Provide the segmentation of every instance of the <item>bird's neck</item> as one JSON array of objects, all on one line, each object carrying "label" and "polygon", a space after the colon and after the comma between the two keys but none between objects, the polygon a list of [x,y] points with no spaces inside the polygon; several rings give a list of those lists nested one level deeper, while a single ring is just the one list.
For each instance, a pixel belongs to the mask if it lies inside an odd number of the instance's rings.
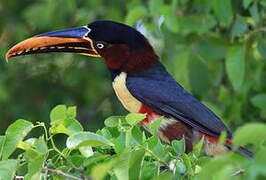
[{"label": "bird's neck", "polygon": [[120,70],[117,70],[109,68],[110,75],[113,83],[114,79],[122,73],[128,74],[126,75],[131,77],[135,76],[140,77],[150,77],[159,76],[160,78],[163,77],[169,77],[169,74],[163,65],[159,60],[157,60],[154,66],[144,69],[146,70],[133,72],[128,72]]},{"label": "bird's neck", "polygon": [[131,50],[125,45],[116,45],[116,47],[112,49],[110,49],[110,51],[103,55],[104,57],[105,62],[109,69],[116,70],[121,72],[132,73],[141,72],[146,70],[157,65],[159,61],[158,62],[158,57],[155,53],[153,49],[146,39],[139,48],[135,50]]}]

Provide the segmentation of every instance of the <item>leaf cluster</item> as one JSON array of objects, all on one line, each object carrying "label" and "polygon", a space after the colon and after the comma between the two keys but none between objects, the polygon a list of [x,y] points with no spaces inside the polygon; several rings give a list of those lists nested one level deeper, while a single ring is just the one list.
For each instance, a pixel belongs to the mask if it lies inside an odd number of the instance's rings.
[{"label": "leaf cluster", "polygon": [[[142,114],[135,114],[131,113],[126,116],[111,116],[105,120],[105,127],[97,131],[96,133],[85,131],[76,118],[76,108],[72,106],[58,105],[50,112],[50,122],[49,126],[39,122],[35,125],[28,121],[23,119],[19,119],[9,126],[4,136],[0,136],[1,161],[0,162],[0,178],[7,180],[16,179],[23,176],[25,180],[40,179],[50,179],[61,180],[65,179],[90,180],[102,180],[106,179],[119,180],[182,179],[197,179],[201,180],[208,179],[258,179],[266,176],[265,171],[266,163],[266,150],[265,137],[266,125],[257,123],[245,125],[237,130],[233,140],[235,145],[251,145],[256,152],[256,159],[249,159],[234,153],[230,153],[212,158],[205,156],[201,151],[204,144],[204,138],[199,142],[191,153],[185,154],[185,147],[184,140],[174,141],[170,144],[165,144],[157,137],[156,132],[158,128],[156,124],[162,120],[158,119],[153,123],[156,125],[150,125],[152,134],[146,134],[141,129],[138,123],[146,117]],[[30,133],[33,129],[37,129],[43,133],[38,137],[34,137]],[[63,142],[56,141],[56,137],[60,134],[64,134],[67,139]],[[236,176],[232,176],[235,172],[245,170],[244,174]]]}]

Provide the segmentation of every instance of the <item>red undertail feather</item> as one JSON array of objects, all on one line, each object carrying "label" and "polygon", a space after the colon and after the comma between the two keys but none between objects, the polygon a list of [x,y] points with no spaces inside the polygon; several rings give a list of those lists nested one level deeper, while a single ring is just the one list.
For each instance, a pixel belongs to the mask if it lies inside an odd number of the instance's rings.
[{"label": "red undertail feather", "polygon": [[[219,139],[218,137],[210,136],[206,134],[200,132],[200,134],[201,136],[206,138],[207,139],[211,142],[214,143],[218,143]],[[231,145],[232,144],[232,140],[230,139],[226,139],[225,142],[225,144],[227,144]]]},{"label": "red undertail feather", "polygon": [[141,122],[142,125],[147,124],[148,124],[154,120],[155,119],[160,117],[162,116],[154,112],[148,107],[146,105],[142,104],[140,109],[139,112],[140,113],[146,114],[148,116],[143,120]]},{"label": "red undertail feather", "polygon": [[[235,149],[234,148],[232,143],[232,139],[226,139],[225,142],[225,146],[229,149],[241,154],[245,156],[250,158],[254,158],[254,154],[252,152],[241,146]],[[218,143],[219,139],[219,138],[207,135],[203,133],[200,133],[201,136],[204,137],[209,141],[214,144]]]}]

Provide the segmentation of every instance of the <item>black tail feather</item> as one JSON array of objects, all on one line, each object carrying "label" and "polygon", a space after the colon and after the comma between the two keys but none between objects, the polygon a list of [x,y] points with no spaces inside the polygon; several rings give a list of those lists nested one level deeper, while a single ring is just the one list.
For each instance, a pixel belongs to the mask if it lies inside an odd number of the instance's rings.
[{"label": "black tail feather", "polygon": [[236,149],[234,151],[234,149],[231,144],[226,144],[226,147],[230,149],[231,150],[233,150],[233,151],[245,156],[249,158],[254,158],[255,157],[254,153],[250,151],[243,147],[239,147]]},{"label": "black tail feather", "polygon": [[234,151],[237,152],[245,156],[250,158],[254,158],[255,157],[254,153],[242,147],[239,147]]}]

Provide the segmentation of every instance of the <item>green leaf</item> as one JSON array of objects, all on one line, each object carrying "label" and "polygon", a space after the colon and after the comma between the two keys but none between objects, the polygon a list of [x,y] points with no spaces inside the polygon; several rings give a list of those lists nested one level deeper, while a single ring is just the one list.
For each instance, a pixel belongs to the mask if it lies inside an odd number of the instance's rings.
[{"label": "green leaf", "polygon": [[146,115],[145,114],[135,113],[132,113],[128,114],[125,118],[128,124],[132,125],[133,126],[137,124],[141,121],[146,118]]},{"label": "green leaf", "polygon": [[219,137],[218,143],[221,144],[225,144],[227,136],[227,133],[224,131],[223,130]]},{"label": "green leaf", "polygon": [[126,147],[126,138],[125,133],[121,133],[117,138],[112,141],[115,145],[114,148],[115,152],[118,154],[122,153]]},{"label": "green leaf", "polygon": [[177,17],[178,22],[182,28],[180,31],[186,33],[199,33],[199,34],[203,33],[208,32],[208,30],[214,27],[217,23],[217,22],[213,16],[201,16],[187,15],[185,16],[181,16]]},{"label": "green leaf", "polygon": [[27,143],[28,142],[21,141],[17,146],[17,148],[19,148],[23,150],[27,150],[31,148],[31,144]]},{"label": "green leaf", "polygon": [[33,147],[34,149],[35,150],[40,153],[44,153],[48,152],[48,148],[45,141],[43,136],[42,136],[37,139],[38,138],[30,138],[24,141],[21,141],[18,145],[17,147],[27,151],[28,150],[32,149]]},{"label": "green leaf", "polygon": [[[69,156],[68,155],[68,160],[69,160],[73,163],[74,167],[80,167],[84,165],[84,163],[88,158],[85,157],[81,155],[77,154],[73,154]],[[49,166],[49,165],[53,166],[54,164],[53,162],[49,162],[49,160],[48,158],[48,163],[52,163],[51,164],[48,164],[48,168]]]},{"label": "green leaf", "polygon": [[212,6],[215,14],[221,23],[221,24],[225,26],[229,26],[233,18],[233,12],[231,2],[231,0],[213,0]]},{"label": "green leaf", "polygon": [[[199,180],[213,179],[217,179],[217,175],[223,170],[228,167],[228,164],[231,168],[233,166],[235,170],[235,171],[238,170],[240,169],[236,169],[242,166],[240,163],[241,163],[241,159],[239,158],[243,158],[245,157],[237,156],[233,156],[236,154],[228,153],[229,154],[221,155],[217,156],[206,162],[208,163],[203,164],[202,171],[200,172],[198,176]],[[229,175],[227,174],[234,172],[234,171],[230,171],[232,172],[226,172],[227,177],[227,179]],[[226,178],[222,178],[218,180],[221,180]]]},{"label": "green leaf", "polygon": [[261,141],[265,141],[266,139],[265,133],[266,131],[266,125],[261,123],[249,123],[237,129],[234,134],[233,140],[233,144],[236,146],[243,146],[249,143],[254,144]]},{"label": "green leaf", "polygon": [[[266,155],[265,157],[266,151],[266,150],[265,146],[261,148],[256,154],[254,161],[255,161],[252,165],[252,167],[248,170],[252,172],[252,174],[257,174],[258,177],[259,174],[264,175],[263,177],[265,177],[266,174],[265,169]],[[261,180],[260,178],[256,178],[256,180]]]},{"label": "green leaf", "polygon": [[2,158],[3,150],[6,138],[5,136],[0,136],[0,160]]},{"label": "green leaf", "polygon": [[236,91],[239,91],[241,88],[244,80],[245,72],[245,47],[242,45],[234,45],[236,46],[232,46],[228,51],[226,58],[226,68],[227,74],[231,83],[232,83],[233,87]]},{"label": "green leaf", "polygon": [[132,135],[132,128],[126,131],[126,137],[125,142],[126,148],[133,147],[139,144],[138,143],[137,140],[136,142]]},{"label": "green leaf", "polygon": [[136,141],[140,144],[142,144],[145,139],[143,138],[145,138],[143,132],[136,126],[134,126],[131,131],[132,136],[135,140]]},{"label": "green leaf", "polygon": [[239,36],[245,33],[248,29],[248,25],[245,18],[240,16],[237,16],[237,17],[232,28],[232,34],[233,38],[235,36]]},{"label": "green leaf", "polygon": [[193,147],[193,154],[197,157],[199,157],[201,153],[205,140],[204,138],[201,138],[199,142]]},{"label": "green leaf", "polygon": [[119,159],[116,165],[113,169],[117,179],[120,180],[129,180],[129,164],[130,154],[129,152],[126,152],[122,153],[119,157]]},{"label": "green leaf", "polygon": [[41,153],[47,153],[48,152],[48,148],[46,143],[44,139],[44,136],[42,136],[38,138],[35,143],[34,146],[37,151]]},{"label": "green leaf", "polygon": [[[193,52],[199,57],[204,60],[210,60],[210,61],[223,59],[225,57],[227,48],[228,48],[228,42],[224,39],[221,37],[214,37],[210,36],[212,37],[207,37],[201,38],[197,40],[196,41],[193,48]],[[191,54],[189,57],[191,58]],[[208,63],[210,62],[205,62]]]},{"label": "green leaf", "polygon": [[181,28],[180,29],[180,24],[178,23],[178,19],[176,17],[176,8],[178,8],[177,0],[173,0],[172,3],[172,5],[163,5],[161,8],[161,12],[165,18],[165,24],[168,29],[173,32],[178,32]]},{"label": "green leaf", "polygon": [[261,16],[258,9],[258,5],[259,4],[255,3],[250,7],[252,8],[249,8],[250,13],[253,19],[256,23],[257,24],[259,24],[261,21],[261,17],[259,16]]},{"label": "green leaf", "polygon": [[194,55],[190,57],[188,63],[189,81],[192,91],[196,94],[200,94],[204,93],[209,89],[209,85],[208,70],[206,63],[205,63],[200,59],[196,56]]},{"label": "green leaf", "polygon": [[0,161],[0,179],[3,180],[12,180],[14,178],[15,174],[18,164],[17,160],[13,160],[9,159],[11,160],[4,160]]},{"label": "green leaf", "polygon": [[264,58],[266,58],[266,43],[264,39],[260,39],[258,42],[258,44],[257,49],[260,55]]},{"label": "green leaf", "polygon": [[67,112],[66,113],[68,117],[76,118],[77,112],[76,106],[71,106],[67,108]]},{"label": "green leaf", "polygon": [[244,8],[246,8],[250,5],[253,0],[243,0],[243,4]]},{"label": "green leaf", "polygon": [[107,159],[108,159],[109,155],[104,154],[97,152],[95,152],[94,155],[87,158],[85,160],[83,163],[83,166],[88,167],[88,166],[92,166],[96,164],[98,164],[103,161]]},{"label": "green leaf", "polygon": [[148,4],[149,2],[148,8],[149,6],[149,11],[150,11],[153,17],[157,17],[161,14],[157,13],[161,11],[160,10],[161,6],[163,6],[163,1],[161,0],[149,0]]},{"label": "green leaf", "polygon": [[79,132],[83,130],[83,128],[79,122],[77,120],[73,119],[66,119],[63,121],[56,121],[55,123],[51,123],[52,125],[52,126],[49,130],[50,133],[54,134],[58,134],[60,133],[65,134],[69,136],[77,132]]},{"label": "green leaf", "polygon": [[91,146],[81,146],[83,147],[79,147],[79,150],[82,155],[87,158],[93,155],[94,154]]},{"label": "green leaf", "polygon": [[187,170],[187,169],[183,161],[176,161],[176,171],[181,174],[184,174]]},{"label": "green leaf", "polygon": [[91,175],[92,179],[99,180],[105,179],[104,178],[107,174],[109,170],[113,167],[117,160],[116,159],[112,159],[112,160],[98,164],[97,165],[93,167]]},{"label": "green leaf", "polygon": [[143,164],[141,171],[141,176],[140,180],[149,180],[153,178],[151,177],[157,176],[158,172],[159,166],[156,162],[156,165],[155,163],[151,161],[151,162],[145,160],[144,159]]},{"label": "green leaf", "polygon": [[50,123],[52,127],[49,130],[49,132],[53,134],[57,134],[61,133],[65,134],[69,136],[77,132],[83,131],[83,128],[79,122],[75,119],[76,115],[76,107],[68,107],[68,108],[64,105],[58,105],[51,111],[50,115],[51,123]]},{"label": "green leaf", "polygon": [[164,158],[165,157],[165,153],[162,145],[161,142],[158,137],[154,136],[153,136],[147,140],[147,142],[149,150],[150,150],[157,156],[161,158]]},{"label": "green leaf", "polygon": [[115,128],[111,129],[107,128],[109,127],[104,127],[103,129],[99,130],[97,130],[96,134],[102,135],[103,136],[108,139],[112,139],[113,135],[114,136],[116,137],[117,135],[115,130],[113,131],[111,131]]},{"label": "green leaf", "polygon": [[110,127],[116,127],[118,125],[119,121],[125,118],[124,116],[111,116],[107,118],[104,122],[105,126]]},{"label": "green leaf", "polygon": [[32,123],[22,119],[18,119],[20,120],[17,120],[9,126],[7,130],[5,135],[6,139],[3,150],[3,159],[7,159],[13,152],[16,148],[17,146],[23,139],[31,130],[33,128],[33,124]]},{"label": "green leaf", "polygon": [[163,121],[164,120],[163,117],[159,117],[161,118],[158,118],[152,121],[149,125],[149,131],[154,135],[156,135],[159,128],[160,128],[162,120]]},{"label": "green leaf", "polygon": [[67,140],[66,144],[69,149],[80,148],[78,147],[86,146],[90,146],[94,147],[101,146],[111,146],[115,145],[113,143],[102,136],[99,135],[91,132],[78,132],[68,137]]},{"label": "green leaf", "polygon": [[41,179],[41,169],[43,168],[45,159],[45,153],[42,153],[37,151],[33,149],[30,149],[25,152],[25,158],[27,159],[28,163],[28,172],[26,176],[25,175],[25,180],[40,179]]},{"label": "green leaf", "polygon": [[132,26],[133,25],[134,25],[137,20],[141,19],[147,15],[148,14],[147,9],[143,6],[139,6],[135,7],[129,10],[129,12],[127,14],[126,18],[125,23]]},{"label": "green leaf", "polygon": [[55,121],[62,120],[66,119],[67,115],[67,107],[64,105],[57,105],[57,106],[53,108],[50,114],[50,118],[51,122]]},{"label": "green leaf", "polygon": [[129,179],[132,180],[136,180],[140,179],[141,171],[142,166],[145,153],[145,150],[141,149],[134,151],[130,153],[129,166]]},{"label": "green leaf", "polygon": [[252,97],[251,99],[251,103],[255,106],[263,110],[266,110],[266,94],[259,94],[257,95]]},{"label": "green leaf", "polygon": [[189,174],[193,174],[192,164],[191,160],[188,155],[184,153],[182,156],[182,161],[183,159],[184,164],[186,167],[187,173]]},{"label": "green leaf", "polygon": [[170,180],[174,179],[173,176],[173,174],[169,172],[164,172],[160,174],[158,174],[160,175],[152,179],[153,180]]},{"label": "green leaf", "polygon": [[173,148],[175,152],[175,153],[179,154],[183,154],[185,151],[185,143],[184,139],[180,140],[175,140],[171,142]]}]

